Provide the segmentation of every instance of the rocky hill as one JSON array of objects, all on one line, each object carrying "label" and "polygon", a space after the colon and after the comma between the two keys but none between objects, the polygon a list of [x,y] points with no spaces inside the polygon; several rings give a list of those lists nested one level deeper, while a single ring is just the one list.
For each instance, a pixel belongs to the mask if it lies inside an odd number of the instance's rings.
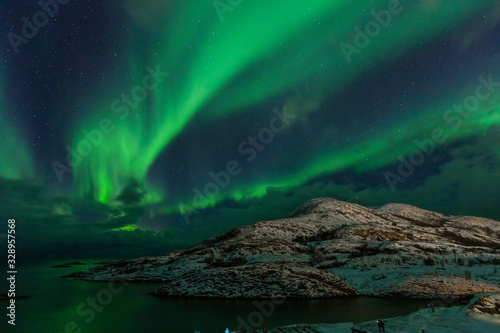
[{"label": "rocky hill", "polygon": [[161,296],[252,298],[282,297],[301,298],[316,298],[358,295],[427,298],[445,298],[500,290],[500,274],[496,273],[500,265],[500,222],[483,218],[444,215],[403,204],[389,204],[377,209],[373,209],[329,198],[319,198],[308,201],[297,209],[290,217],[273,221],[265,221],[231,230],[191,248],[159,257],[150,257],[127,261],[118,261],[68,276],[88,280],[107,281],[117,279],[140,281],[164,282],[163,286],[152,293]]}]

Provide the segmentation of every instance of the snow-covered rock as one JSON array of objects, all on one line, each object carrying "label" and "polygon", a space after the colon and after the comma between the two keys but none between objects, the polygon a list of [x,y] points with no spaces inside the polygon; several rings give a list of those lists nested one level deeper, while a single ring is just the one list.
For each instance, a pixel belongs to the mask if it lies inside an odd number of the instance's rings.
[{"label": "snow-covered rock", "polygon": [[469,306],[469,310],[476,313],[493,315],[500,316],[500,294],[495,294],[491,295],[487,295],[482,297],[474,303]]},{"label": "snow-covered rock", "polygon": [[441,297],[459,296],[499,290],[500,276],[497,271],[500,266],[500,222],[484,218],[447,216],[408,205],[390,204],[374,209],[329,198],[317,198],[304,203],[288,218],[272,221],[265,221],[232,230],[185,250],[173,252],[165,256],[143,258],[127,261],[118,261],[69,276],[83,279],[106,281],[114,279],[166,282],[155,294],[169,296],[226,297],[252,298],[287,295],[292,298],[345,296],[357,294],[379,296],[410,297]]},{"label": "snow-covered rock", "polygon": [[343,280],[332,274],[304,265],[280,264],[270,262],[244,266],[223,267],[217,270],[211,269],[192,270],[166,284],[152,294],[163,296],[182,296],[240,298],[319,298],[342,296],[351,296],[356,294],[356,290],[350,286]]}]

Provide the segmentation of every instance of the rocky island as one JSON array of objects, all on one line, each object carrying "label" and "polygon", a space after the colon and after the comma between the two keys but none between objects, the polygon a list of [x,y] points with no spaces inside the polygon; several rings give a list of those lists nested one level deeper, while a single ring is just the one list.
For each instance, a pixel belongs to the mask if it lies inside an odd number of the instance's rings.
[{"label": "rocky island", "polygon": [[500,222],[484,218],[461,216],[448,216],[403,204],[388,204],[382,207],[370,208],[329,198],[317,198],[304,203],[287,218],[271,221],[262,221],[255,224],[234,229],[188,249],[174,252],[164,256],[114,262],[66,276],[85,280],[108,281],[119,279],[142,282],[162,282],[163,286],[153,291],[154,295],[165,297],[242,298],[251,299],[275,297],[299,298],[324,298],[363,295],[386,297],[425,298],[438,298],[452,301],[472,294],[500,291],[500,274],[496,273],[500,265]]}]

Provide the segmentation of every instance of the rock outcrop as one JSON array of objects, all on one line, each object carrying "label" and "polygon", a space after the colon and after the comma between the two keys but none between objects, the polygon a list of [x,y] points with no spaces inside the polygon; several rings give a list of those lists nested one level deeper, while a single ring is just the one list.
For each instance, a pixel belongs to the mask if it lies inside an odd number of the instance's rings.
[{"label": "rock outcrop", "polygon": [[242,266],[224,267],[216,270],[212,269],[192,270],[188,272],[157,290],[153,294],[163,296],[184,296],[234,298],[320,298],[355,295],[357,291],[342,279],[332,274],[307,266],[302,265],[266,263],[258,263],[254,265]]},{"label": "rock outcrop", "polygon": [[440,275],[434,276],[429,276],[427,275],[414,278],[409,278],[386,291],[388,292],[381,291],[380,296],[386,296],[406,298],[426,298],[430,299],[439,298],[452,298],[455,296],[469,295],[477,293],[482,293],[500,291],[500,288],[496,285],[490,283],[480,282],[472,280],[468,280],[462,277],[454,276],[444,276]]},{"label": "rock outcrop", "polygon": [[500,316],[500,294],[496,294],[492,295],[487,295],[482,297],[477,301],[469,306],[469,310],[475,313],[493,315]]}]

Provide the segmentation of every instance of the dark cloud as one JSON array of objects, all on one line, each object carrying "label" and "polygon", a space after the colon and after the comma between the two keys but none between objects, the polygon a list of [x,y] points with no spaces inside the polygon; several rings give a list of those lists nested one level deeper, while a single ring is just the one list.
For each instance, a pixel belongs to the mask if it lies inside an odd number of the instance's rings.
[{"label": "dark cloud", "polygon": [[131,179],[127,185],[117,197],[116,200],[121,202],[127,206],[140,204],[142,200],[145,196],[147,192],[143,185],[139,183],[136,179]]},{"label": "dark cloud", "polygon": [[[46,190],[42,186],[28,182],[0,178],[0,220],[16,219],[16,239],[17,251],[20,262],[31,259],[68,258],[84,258],[133,257],[138,255],[163,254],[169,252],[176,243],[173,235],[167,231],[160,232],[143,230],[127,231],[113,231],[113,229],[137,223],[144,214],[144,208],[138,205],[135,199],[139,198],[134,191],[138,189],[137,183],[133,183],[124,193],[121,199],[129,205],[114,207],[90,201],[73,201],[69,198],[59,197],[49,197]],[[4,238],[0,238],[0,242],[5,242]]]}]

